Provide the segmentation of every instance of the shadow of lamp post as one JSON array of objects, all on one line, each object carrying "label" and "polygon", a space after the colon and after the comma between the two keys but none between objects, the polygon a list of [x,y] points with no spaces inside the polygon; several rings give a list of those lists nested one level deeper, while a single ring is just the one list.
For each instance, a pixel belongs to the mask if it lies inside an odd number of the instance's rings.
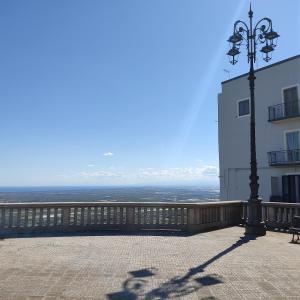
[{"label": "shadow of lamp post", "polygon": [[245,234],[265,235],[266,232],[265,225],[262,221],[262,215],[261,200],[258,194],[259,185],[258,182],[256,152],[255,123],[255,105],[254,84],[256,78],[254,72],[254,63],[256,60],[256,55],[257,47],[262,44],[260,51],[264,55],[264,59],[267,63],[271,58],[271,53],[275,50],[277,39],[279,36],[277,32],[273,31],[272,22],[270,18],[264,18],[257,22],[253,28],[253,13],[250,3],[249,18],[249,26],[243,21],[239,20],[234,23],[233,34],[228,40],[231,46],[231,48],[227,54],[230,58],[230,63],[235,64],[238,62],[237,58],[240,53],[240,46],[245,45],[247,49],[248,62],[250,65],[249,76],[248,76],[250,91],[250,146],[251,160],[250,165],[251,169],[249,178],[250,180],[250,188],[251,192],[250,197],[248,200],[248,215]]}]

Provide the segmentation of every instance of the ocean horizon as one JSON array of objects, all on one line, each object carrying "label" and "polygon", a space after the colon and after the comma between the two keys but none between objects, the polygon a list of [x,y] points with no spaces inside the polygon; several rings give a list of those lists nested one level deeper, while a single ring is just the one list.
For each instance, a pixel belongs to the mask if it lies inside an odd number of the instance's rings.
[{"label": "ocean horizon", "polygon": [[26,186],[0,187],[0,203],[25,202],[87,202],[91,201],[130,202],[193,202],[219,201],[219,187],[210,186],[206,187],[190,186],[169,186],[164,186]]}]

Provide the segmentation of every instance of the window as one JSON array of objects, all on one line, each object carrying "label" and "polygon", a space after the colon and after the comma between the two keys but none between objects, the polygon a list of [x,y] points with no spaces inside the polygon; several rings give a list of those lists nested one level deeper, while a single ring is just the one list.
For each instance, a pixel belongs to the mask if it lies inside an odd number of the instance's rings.
[{"label": "window", "polygon": [[249,99],[244,99],[246,100],[242,100],[238,101],[238,117],[245,116],[250,114],[250,108]]},{"label": "window", "polygon": [[293,86],[293,87],[283,89],[283,97],[284,105],[285,117],[289,117],[296,116],[299,114],[298,97],[298,90],[297,86]]},{"label": "window", "polygon": [[275,177],[271,176],[271,194],[273,197],[276,196],[280,196],[279,185],[279,177]]},{"label": "window", "polygon": [[287,152],[287,161],[290,162],[294,162],[299,161],[299,131],[288,131],[290,132],[285,132],[285,139],[286,139],[285,143]]},{"label": "window", "polygon": [[282,187],[283,201],[286,202],[292,202],[300,203],[300,175],[286,175],[282,176]]},{"label": "window", "polygon": [[299,131],[297,130],[298,131],[293,131],[285,132],[286,142],[286,149],[288,150],[292,150],[299,149]]}]

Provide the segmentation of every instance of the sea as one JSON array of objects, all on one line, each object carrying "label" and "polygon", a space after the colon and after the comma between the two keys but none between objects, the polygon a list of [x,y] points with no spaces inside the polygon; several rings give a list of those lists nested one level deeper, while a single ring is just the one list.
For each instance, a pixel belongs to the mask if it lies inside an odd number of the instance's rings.
[{"label": "sea", "polygon": [[189,203],[202,202],[219,201],[219,187],[213,187],[167,186],[159,186],[107,187],[76,187],[72,186],[58,187],[40,187],[0,187],[0,203],[36,202],[91,202],[95,201],[112,202],[174,202]]}]

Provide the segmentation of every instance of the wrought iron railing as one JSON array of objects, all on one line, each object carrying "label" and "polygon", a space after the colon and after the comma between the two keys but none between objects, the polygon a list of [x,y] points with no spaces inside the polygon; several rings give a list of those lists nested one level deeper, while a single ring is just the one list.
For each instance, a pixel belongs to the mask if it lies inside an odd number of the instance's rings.
[{"label": "wrought iron railing", "polygon": [[269,165],[272,166],[287,165],[296,164],[300,164],[300,149],[295,149],[293,150],[288,150],[274,151],[268,152],[268,157]]},{"label": "wrought iron railing", "polygon": [[296,100],[289,103],[283,103],[272,106],[271,106],[268,108],[269,112],[269,121],[273,121],[296,117],[300,116],[299,101],[300,100]]}]

